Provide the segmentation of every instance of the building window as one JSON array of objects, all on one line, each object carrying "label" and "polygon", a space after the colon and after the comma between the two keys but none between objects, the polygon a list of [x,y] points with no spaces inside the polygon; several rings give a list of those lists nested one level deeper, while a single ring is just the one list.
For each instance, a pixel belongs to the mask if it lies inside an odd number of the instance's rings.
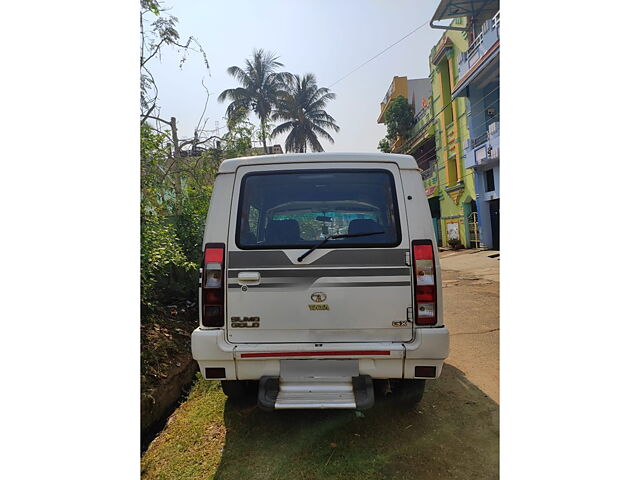
[{"label": "building window", "polygon": [[442,91],[441,93],[444,112],[444,120],[446,126],[453,122],[451,91],[449,68],[449,64],[446,58],[440,63],[441,75],[441,87]]},{"label": "building window", "polygon": [[[448,173],[447,186],[454,186],[457,182],[458,179],[456,158],[455,157],[447,159]],[[445,149],[445,153],[447,152]]]},{"label": "building window", "polygon": [[494,174],[493,169],[490,169],[485,172],[486,187],[486,191],[489,192],[495,191],[495,187]]}]

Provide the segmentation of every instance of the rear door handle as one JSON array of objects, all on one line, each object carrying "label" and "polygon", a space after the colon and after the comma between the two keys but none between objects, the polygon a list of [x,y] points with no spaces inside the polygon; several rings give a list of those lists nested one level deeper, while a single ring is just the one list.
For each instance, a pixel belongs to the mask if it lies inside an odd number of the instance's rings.
[{"label": "rear door handle", "polygon": [[238,277],[238,283],[242,285],[251,285],[249,284],[255,285],[259,284],[261,277],[259,272],[239,272]]}]

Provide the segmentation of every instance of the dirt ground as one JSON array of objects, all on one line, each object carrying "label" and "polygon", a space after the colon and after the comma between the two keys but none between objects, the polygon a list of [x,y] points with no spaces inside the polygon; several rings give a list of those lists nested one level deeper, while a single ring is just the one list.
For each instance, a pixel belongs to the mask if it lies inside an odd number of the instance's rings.
[{"label": "dirt ground", "polygon": [[197,310],[177,307],[158,310],[145,316],[140,326],[141,351],[140,376],[141,437],[142,449],[151,440],[166,417],[173,410],[173,406],[182,395],[184,388],[190,386],[198,364],[192,359],[190,336],[192,330],[198,325]]},{"label": "dirt ground", "polygon": [[167,425],[142,457],[142,479],[192,480],[199,479],[359,479],[499,479],[499,256],[497,252],[442,252],[441,259],[444,293],[445,322],[451,333],[450,355],[439,379],[429,382],[422,402],[408,411],[384,400],[362,413],[349,411],[279,411],[268,413],[260,411],[254,406],[238,407],[228,402],[217,382],[198,380],[189,398],[174,412]]},{"label": "dirt ground", "polygon": [[441,265],[443,273],[443,282],[445,322],[450,331],[450,355],[446,362],[463,372],[467,379],[483,391],[495,402],[499,404],[499,252],[491,251],[444,252],[441,256]]}]

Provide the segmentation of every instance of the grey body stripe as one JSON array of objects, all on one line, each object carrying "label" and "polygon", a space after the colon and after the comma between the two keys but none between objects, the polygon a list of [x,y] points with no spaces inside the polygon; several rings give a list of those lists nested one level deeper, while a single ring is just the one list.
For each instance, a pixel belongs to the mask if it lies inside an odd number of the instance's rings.
[{"label": "grey body stripe", "polygon": [[[278,277],[345,277],[368,276],[409,276],[412,270],[408,267],[402,267],[400,268],[386,268],[364,269],[327,269],[303,268],[276,270],[260,270],[260,275],[265,278]],[[238,278],[238,274],[241,269],[228,270],[228,279]]]},{"label": "grey body stripe", "polygon": [[[409,249],[397,248],[378,249],[372,248],[364,249],[336,249],[309,264],[315,266],[336,266],[340,267],[351,266],[369,266],[373,267],[392,266],[405,266],[405,256]],[[300,264],[292,262],[282,250],[247,250],[245,251],[229,251],[228,256],[228,268],[250,268],[275,267],[287,267]]]},{"label": "grey body stripe", "polygon": [[[342,287],[346,288],[353,287],[365,287],[410,286],[410,282],[365,282],[343,283],[322,283],[314,285],[314,288],[331,287]],[[292,289],[287,287],[298,287],[303,289],[312,285],[308,283],[304,284],[296,283],[272,283],[270,284],[261,284],[248,286],[252,289],[259,288],[278,288],[284,291],[289,291]],[[228,288],[240,288],[241,284],[228,284]]]},{"label": "grey body stripe", "polygon": [[[305,284],[305,285],[298,283],[274,283],[270,284],[247,285],[249,289],[261,288],[283,288],[288,287],[287,290],[289,290],[295,287],[306,287],[311,284]],[[236,288],[240,288],[243,286],[236,283],[234,284],[228,284],[227,287],[231,289]]]},{"label": "grey body stripe", "polygon": [[365,287],[369,286],[373,287],[390,286],[409,286],[412,284],[408,281],[403,282],[365,282],[343,283],[319,283],[313,286],[318,288],[325,287]]}]

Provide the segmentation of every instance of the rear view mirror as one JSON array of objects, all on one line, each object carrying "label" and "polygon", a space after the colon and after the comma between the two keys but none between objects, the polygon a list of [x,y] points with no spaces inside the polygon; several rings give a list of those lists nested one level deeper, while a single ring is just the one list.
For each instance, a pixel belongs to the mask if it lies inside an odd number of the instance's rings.
[{"label": "rear view mirror", "polygon": [[326,222],[332,222],[333,220],[333,218],[332,217],[324,216],[317,216],[316,219],[317,221]]}]

